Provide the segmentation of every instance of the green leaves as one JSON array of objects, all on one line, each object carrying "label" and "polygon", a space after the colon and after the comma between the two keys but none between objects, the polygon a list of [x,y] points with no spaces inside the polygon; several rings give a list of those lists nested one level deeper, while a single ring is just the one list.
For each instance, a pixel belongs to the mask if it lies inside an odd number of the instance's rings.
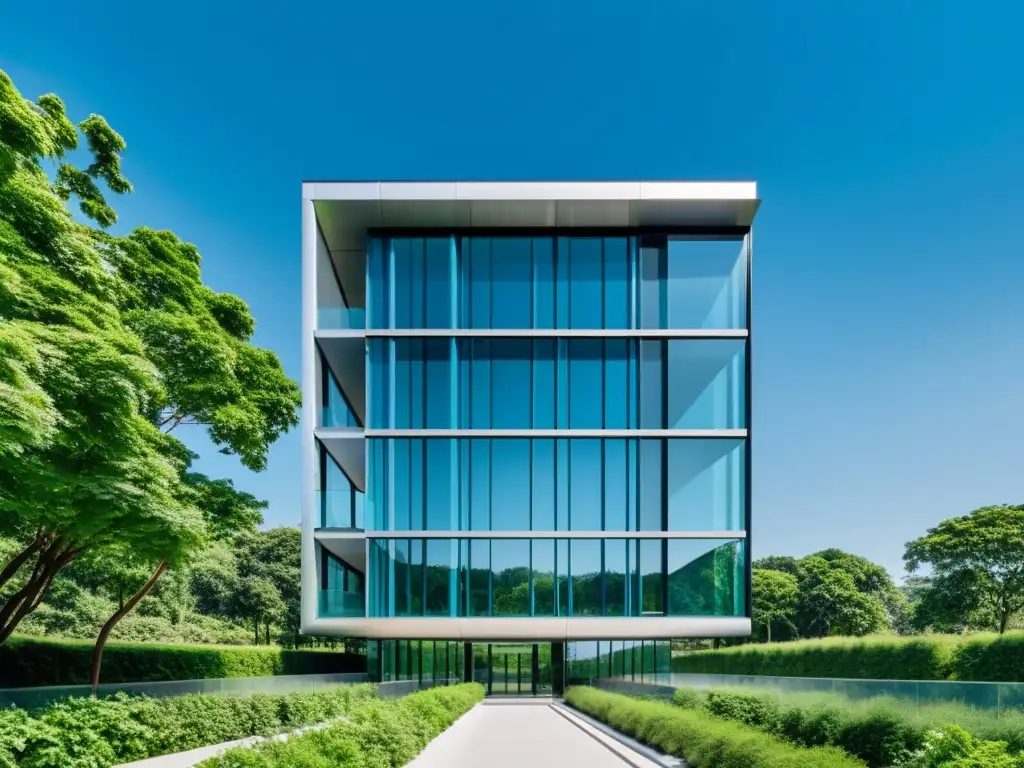
[{"label": "green leaves", "polygon": [[[972,604],[989,612],[993,623],[989,627],[1004,633],[1012,615],[1024,608],[1024,506],[999,505],[980,508],[969,514],[944,521],[921,537],[907,544],[904,557],[908,570],[913,572],[925,564],[930,564],[935,579],[934,590],[929,596],[928,610],[937,617],[956,611],[963,606]],[[975,621],[985,614],[974,612]]]}]

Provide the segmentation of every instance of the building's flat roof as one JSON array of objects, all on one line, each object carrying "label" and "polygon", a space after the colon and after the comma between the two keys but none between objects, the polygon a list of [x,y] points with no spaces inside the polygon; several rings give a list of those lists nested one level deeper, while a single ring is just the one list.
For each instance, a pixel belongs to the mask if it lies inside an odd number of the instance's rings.
[{"label": "building's flat roof", "polygon": [[363,250],[367,230],[381,228],[542,228],[546,227],[595,228],[644,227],[750,227],[759,204],[755,182],[635,181],[590,182],[544,181],[470,181],[466,182],[410,181],[304,181],[303,198],[313,201],[321,230],[331,251]]}]

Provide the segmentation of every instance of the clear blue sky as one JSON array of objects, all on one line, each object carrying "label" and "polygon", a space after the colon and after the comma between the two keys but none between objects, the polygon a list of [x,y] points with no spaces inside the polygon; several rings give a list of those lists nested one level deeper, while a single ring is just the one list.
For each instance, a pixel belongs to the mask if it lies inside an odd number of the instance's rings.
[{"label": "clear blue sky", "polygon": [[[754,554],[795,554],[835,545],[872,558],[900,575],[903,544],[940,520],[984,504],[1024,501],[1024,332],[1022,218],[1024,163],[1024,8],[1020,4],[910,1],[747,3],[577,0],[498,2],[309,2],[267,5],[185,0],[169,5],[112,0],[99,4],[61,0],[34,11],[29,3],[7,3],[0,28],[0,64],[26,96],[59,93],[76,121],[99,111],[128,139],[124,167],[137,192],[116,202],[123,228],[141,224],[172,229],[201,248],[207,282],[248,300],[259,323],[256,341],[277,351],[291,375],[299,376],[300,181],[305,178],[756,179],[764,201],[755,228],[754,359]],[[200,467],[270,500],[270,524],[298,523],[298,437],[293,431],[274,447],[269,470],[258,477],[208,449]]]}]

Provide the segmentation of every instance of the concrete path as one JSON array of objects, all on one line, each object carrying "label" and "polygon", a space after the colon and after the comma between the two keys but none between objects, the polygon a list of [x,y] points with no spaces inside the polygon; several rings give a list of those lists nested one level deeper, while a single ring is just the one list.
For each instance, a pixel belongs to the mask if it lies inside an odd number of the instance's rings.
[{"label": "concrete path", "polygon": [[575,717],[567,717],[552,707],[550,699],[532,699],[506,700],[489,698],[472,709],[450,728],[438,737],[410,764],[408,768],[574,768],[579,765],[588,768],[661,768],[658,764],[635,752]]}]

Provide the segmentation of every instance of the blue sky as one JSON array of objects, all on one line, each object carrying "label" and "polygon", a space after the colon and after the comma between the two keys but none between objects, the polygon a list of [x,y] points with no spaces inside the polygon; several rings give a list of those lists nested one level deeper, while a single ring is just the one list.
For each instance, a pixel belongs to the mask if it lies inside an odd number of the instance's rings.
[{"label": "blue sky", "polygon": [[[1024,195],[1024,59],[1019,53],[1024,7],[1007,1],[988,4],[908,1],[749,3],[578,0],[501,2],[245,3],[83,3],[59,0],[40,12],[26,3],[8,4],[0,31],[0,63],[27,97],[53,91],[64,99],[74,120],[98,111],[129,141],[123,165],[137,192],[117,202],[122,229],[141,224],[173,230],[201,248],[207,283],[248,300],[259,323],[255,341],[278,352],[291,375],[299,374],[300,181],[305,178],[756,179],[764,201],[755,228],[754,347],[754,554],[801,554],[833,545],[870,557],[900,575],[903,544],[940,520],[985,504],[1023,502],[1024,264],[1019,226]],[[299,521],[297,433],[274,446],[268,471],[258,476],[208,449],[199,467],[270,500],[270,524]]]}]

